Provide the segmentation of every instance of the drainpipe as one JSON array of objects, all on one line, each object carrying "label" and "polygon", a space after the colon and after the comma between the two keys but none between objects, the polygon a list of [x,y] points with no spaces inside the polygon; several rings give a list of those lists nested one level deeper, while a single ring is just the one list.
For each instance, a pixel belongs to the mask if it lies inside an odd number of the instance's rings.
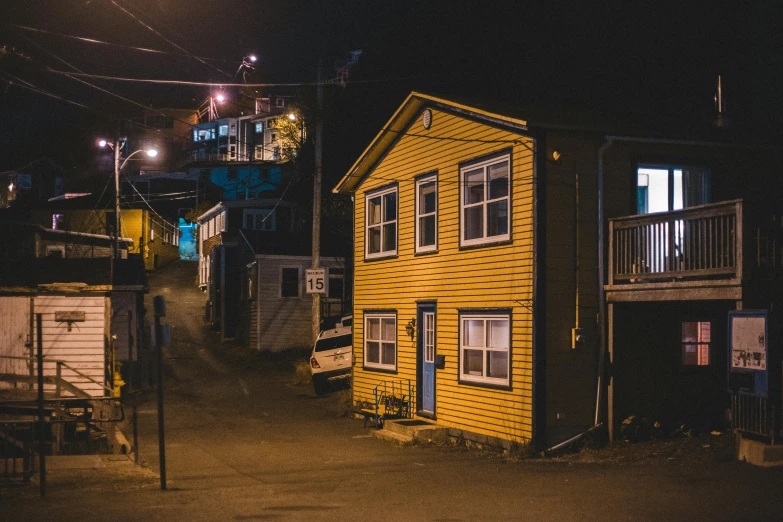
[{"label": "drainpipe", "polygon": [[598,253],[598,308],[599,354],[597,378],[596,403],[594,425],[598,425],[600,421],[601,405],[603,397],[605,357],[607,347],[606,342],[606,330],[605,323],[606,319],[604,261],[604,247],[605,243],[604,228],[605,213],[604,204],[604,153],[614,144],[614,136],[607,136],[598,151],[597,198]]}]

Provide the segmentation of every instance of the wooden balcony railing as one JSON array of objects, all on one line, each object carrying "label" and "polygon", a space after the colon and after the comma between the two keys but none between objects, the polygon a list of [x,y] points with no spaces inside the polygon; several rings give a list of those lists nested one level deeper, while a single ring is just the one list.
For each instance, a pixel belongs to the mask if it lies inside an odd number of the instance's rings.
[{"label": "wooden balcony railing", "polygon": [[712,278],[741,279],[742,273],[742,200],[735,200],[670,212],[624,217],[609,220],[609,284],[666,281],[681,279]]}]

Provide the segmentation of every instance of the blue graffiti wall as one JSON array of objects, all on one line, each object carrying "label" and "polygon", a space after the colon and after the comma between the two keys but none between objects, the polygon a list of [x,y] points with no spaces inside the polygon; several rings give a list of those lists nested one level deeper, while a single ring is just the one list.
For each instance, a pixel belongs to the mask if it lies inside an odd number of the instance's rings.
[{"label": "blue graffiti wall", "polygon": [[197,245],[196,228],[195,223],[187,223],[183,218],[179,218],[179,228],[182,232],[179,245],[180,258],[184,260],[194,261],[198,261]]}]

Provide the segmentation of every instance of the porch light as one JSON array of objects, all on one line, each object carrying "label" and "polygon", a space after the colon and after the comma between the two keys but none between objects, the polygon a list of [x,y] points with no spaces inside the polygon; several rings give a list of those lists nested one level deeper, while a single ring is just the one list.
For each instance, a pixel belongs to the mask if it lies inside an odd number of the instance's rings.
[{"label": "porch light", "polygon": [[416,321],[415,319],[411,319],[405,328],[406,332],[412,340],[414,339],[415,331],[415,327]]},{"label": "porch light", "polygon": [[296,116],[293,112],[288,114],[288,119],[292,121],[294,121],[296,120]]}]

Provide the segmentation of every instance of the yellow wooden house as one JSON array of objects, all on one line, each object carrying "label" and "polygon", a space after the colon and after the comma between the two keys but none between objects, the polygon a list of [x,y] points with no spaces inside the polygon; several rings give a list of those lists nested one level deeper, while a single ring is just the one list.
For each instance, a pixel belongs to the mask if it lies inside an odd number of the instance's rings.
[{"label": "yellow wooden house", "polygon": [[411,93],[333,191],[353,194],[355,209],[354,351],[353,399],[356,404],[372,404],[379,393],[397,390],[396,395],[411,402],[413,415],[489,440],[524,443],[536,439],[537,413],[535,300],[536,296],[536,142],[524,121],[415,92]]},{"label": "yellow wooden house", "polygon": [[[155,213],[144,209],[121,209],[121,238],[132,241],[128,249],[129,254],[142,254],[146,269],[151,271],[171,263],[179,259],[179,242],[181,233],[176,224],[167,221]],[[31,221],[48,229],[93,234],[113,234],[114,212],[103,209],[91,209],[72,201],[67,201],[60,206],[53,204],[44,209],[36,209],[31,212]]]}]

